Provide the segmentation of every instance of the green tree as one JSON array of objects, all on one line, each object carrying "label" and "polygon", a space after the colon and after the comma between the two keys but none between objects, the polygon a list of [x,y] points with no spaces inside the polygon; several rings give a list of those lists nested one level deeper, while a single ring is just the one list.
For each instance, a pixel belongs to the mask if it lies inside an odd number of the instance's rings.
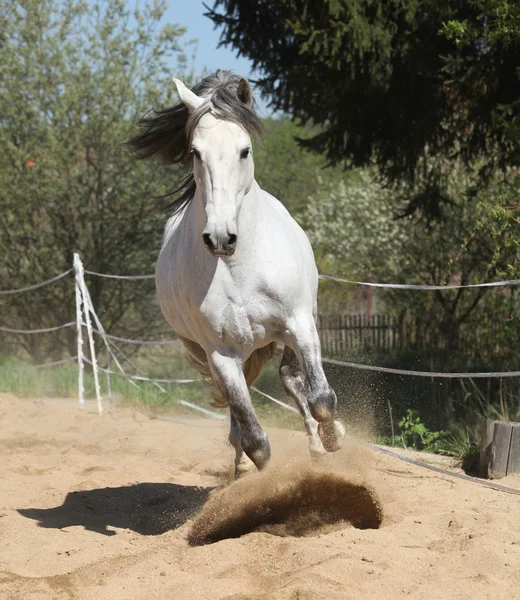
[{"label": "green tree", "polygon": [[[435,285],[484,283],[495,279],[497,275],[517,276],[520,260],[519,229],[513,230],[509,212],[501,206],[499,199],[514,192],[515,182],[507,186],[499,181],[480,194],[476,203],[470,200],[466,192],[470,182],[462,170],[452,171],[449,192],[458,201],[445,209],[445,220],[429,224],[412,217],[396,218],[403,208],[389,190],[368,170],[359,170],[348,173],[340,185],[324,185],[316,196],[310,199],[301,219],[315,249],[320,267],[325,271],[354,280],[366,280],[370,274],[375,282],[410,283]],[[484,336],[474,347],[464,349],[472,356],[489,354],[506,332],[510,309],[510,292],[485,288],[471,289],[460,288],[453,290],[436,290],[428,293],[385,290],[377,294],[387,309],[398,313],[406,311],[423,320],[433,339],[439,339],[442,347],[450,351],[459,349],[461,329],[475,330],[486,314],[499,326]],[[344,283],[340,292],[325,294],[334,311],[344,295]],[[516,320],[512,325],[518,335],[520,331]]]},{"label": "green tree", "polygon": [[[166,2],[156,0],[133,10],[124,1],[75,2],[71,0],[0,0],[0,193],[0,280],[4,289],[33,284],[71,267],[73,251],[80,252],[87,269],[100,272],[140,274],[152,272],[160,244],[160,231],[165,216],[158,214],[156,196],[175,187],[176,172],[167,166],[136,163],[122,145],[135,132],[135,123],[149,107],[173,102],[173,86],[168,76],[174,60],[176,74],[185,70],[186,63],[180,43],[184,30],[176,25],[161,25]],[[124,327],[126,335],[150,336],[163,324],[153,300],[153,282],[118,282],[94,277],[88,282],[95,305],[103,310],[102,318],[109,331]],[[47,327],[75,319],[74,288],[71,277],[37,291],[3,298],[2,320],[11,326],[25,328]],[[67,335],[17,339],[35,358],[75,351],[73,330]]]},{"label": "green tree", "polygon": [[447,203],[442,172],[446,162],[456,160],[471,172],[476,169],[484,182],[496,171],[519,162],[515,135],[511,135],[511,125],[517,122],[520,114],[518,69],[520,65],[520,31],[517,4],[506,0],[410,0],[289,0],[283,3],[272,0],[216,0],[209,16],[221,30],[221,44],[233,46],[239,53],[249,57],[260,74],[258,85],[271,101],[272,108],[319,127],[321,131],[301,144],[327,156],[330,161],[365,167],[375,162],[390,179],[423,184],[410,200],[409,210],[420,209],[431,217],[438,217],[440,208]]},{"label": "green tree", "polygon": [[322,172],[325,163],[323,158],[307,152],[297,143],[296,138],[307,138],[312,135],[312,130],[308,128],[302,128],[292,121],[285,119],[271,119],[262,121],[266,133],[255,145],[254,153],[255,157],[255,176],[260,185],[268,192],[280,200],[293,215],[304,210],[309,198],[315,194],[323,184],[323,180],[328,181],[333,180],[340,181],[342,174],[341,169],[330,168]]}]

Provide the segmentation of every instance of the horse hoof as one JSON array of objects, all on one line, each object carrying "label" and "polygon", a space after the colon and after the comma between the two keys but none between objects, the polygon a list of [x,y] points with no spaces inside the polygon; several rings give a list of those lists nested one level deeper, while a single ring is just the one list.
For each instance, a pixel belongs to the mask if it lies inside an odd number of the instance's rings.
[{"label": "horse hoof", "polygon": [[263,431],[254,442],[254,446],[249,440],[242,438],[242,446],[245,453],[256,466],[260,470],[266,467],[270,460],[271,456],[271,451],[269,442],[267,436]]},{"label": "horse hoof", "polygon": [[234,475],[236,479],[242,478],[256,468],[253,462],[249,458],[245,457],[240,460],[240,461],[235,467]]},{"label": "horse hoof", "polygon": [[328,452],[334,452],[342,448],[344,439],[346,432],[346,426],[341,420],[332,420],[331,421],[323,422],[318,424],[318,433],[325,449]]},{"label": "horse hoof", "polygon": [[324,457],[327,453],[319,436],[316,429],[316,431],[310,441],[309,446],[310,455],[312,460],[317,462]]}]

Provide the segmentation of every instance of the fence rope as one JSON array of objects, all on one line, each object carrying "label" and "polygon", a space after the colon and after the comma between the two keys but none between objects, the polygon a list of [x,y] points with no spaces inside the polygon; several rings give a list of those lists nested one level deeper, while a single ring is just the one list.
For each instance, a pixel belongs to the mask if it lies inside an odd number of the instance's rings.
[{"label": "fence rope", "polygon": [[0,295],[6,295],[20,293],[28,291],[37,289],[57,281],[71,273],[73,269],[72,268],[52,278],[37,284],[21,288],[14,289],[8,290],[1,290]]},{"label": "fence rope", "polygon": [[[131,368],[135,370],[137,375],[143,375],[142,372],[128,356],[122,351],[120,347],[114,345],[114,347],[117,351],[122,357],[122,360],[129,364]],[[159,384],[153,381],[153,385],[162,392],[166,394],[166,390]],[[110,361],[106,367],[110,369]],[[107,374],[107,379],[110,380],[110,376],[111,375]],[[110,360],[110,354],[108,359]]]},{"label": "fence rope", "polygon": [[0,327],[0,331],[17,334],[34,334],[51,332],[72,326],[76,325],[76,321],[72,321],[67,323],[53,327],[41,329],[24,330],[5,327]]},{"label": "fence rope", "polygon": [[[405,457],[395,452],[372,443],[362,442],[355,440],[357,442],[369,447],[375,451],[403,461],[441,474],[478,484],[498,491],[520,495],[520,490],[500,485],[495,483],[448,470],[413,459],[414,458]],[[288,405],[277,399],[261,391],[254,387],[251,387],[256,391],[276,403],[290,410],[297,411]]]},{"label": "fence rope", "polygon": [[300,414],[298,410],[291,406],[279,400],[260,390],[256,387],[251,385],[251,389],[270,400],[286,409],[291,412],[298,414]]},{"label": "fence rope", "polygon": [[475,284],[457,285],[437,285],[415,284],[405,284],[379,283],[355,281],[328,275],[323,275],[319,274],[320,279],[355,285],[379,288],[432,291],[437,290],[449,290],[465,288],[480,288],[491,287],[514,286],[520,285],[520,279],[508,280]]},{"label": "fence rope", "polygon": [[[131,339],[115,336],[104,332],[105,337],[119,342],[140,345],[177,345],[181,343],[179,339],[171,340],[141,340]],[[101,331],[93,328],[93,332],[97,334],[104,335]]]},{"label": "fence rope", "polygon": [[375,366],[349,362],[326,358],[322,358],[322,362],[364,370],[395,374],[400,375],[404,375],[434,378],[459,379],[488,378],[520,377],[520,371],[502,372],[486,372],[464,373],[431,372],[425,371],[403,370],[399,369]]},{"label": "fence rope", "polygon": [[209,410],[187,401],[183,400],[178,400],[177,402],[182,405],[190,408],[200,412],[215,419],[220,420],[226,420],[227,416]]},{"label": "fence rope", "polygon": [[149,275],[138,275],[134,276],[128,275],[120,275],[108,274],[100,273],[88,270],[84,270],[84,273],[94,276],[105,278],[124,280],[138,280],[155,279],[155,274]]},{"label": "fence rope", "polygon": [[[520,279],[516,279],[482,283],[476,284],[454,285],[442,285],[410,284],[377,283],[371,282],[356,281],[329,275],[318,274],[320,279],[349,284],[354,285],[381,288],[430,291],[439,290],[449,290],[465,288],[475,288],[492,287],[515,286],[520,285]],[[84,272],[90,275],[107,278],[127,280],[150,279],[154,279],[156,274],[146,275],[130,276],[106,274],[85,270]]]},{"label": "fence rope", "polygon": [[[137,381],[146,381],[154,383],[162,383],[181,384],[199,382],[203,381],[199,379],[162,379],[150,378],[143,376],[113,371],[113,370],[101,367],[98,364],[97,369],[105,373],[112,374],[124,378],[131,379]],[[83,360],[92,366],[92,362],[86,356]]]},{"label": "fence rope", "polygon": [[13,370],[24,371],[34,369],[41,369],[49,367],[55,366],[69,362],[76,361],[78,357],[74,356],[68,358],[57,361],[35,365],[29,365],[21,367],[12,367],[0,366],[0,370]]},{"label": "fence rope", "polygon": [[520,495],[520,490],[513,488],[497,484],[489,481],[459,473],[450,471],[407,457],[401,455],[385,448],[370,443],[367,445],[377,452],[381,453],[386,455],[423,468],[445,475],[484,486],[495,490],[513,494]]}]

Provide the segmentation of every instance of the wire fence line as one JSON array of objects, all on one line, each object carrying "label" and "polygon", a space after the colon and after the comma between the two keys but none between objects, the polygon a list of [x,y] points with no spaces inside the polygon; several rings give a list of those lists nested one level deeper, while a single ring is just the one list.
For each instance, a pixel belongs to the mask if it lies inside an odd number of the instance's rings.
[{"label": "wire fence line", "polygon": [[75,320],[67,323],[53,327],[41,329],[24,330],[20,329],[16,329],[5,327],[0,327],[0,331],[3,331],[8,333],[19,334],[33,334],[46,333],[77,325]]},{"label": "wire fence line", "polygon": [[[93,305],[84,278],[84,274],[122,280],[142,280],[153,279],[156,275],[113,275],[84,270],[78,255],[74,260],[80,261],[75,266],[77,282],[80,288],[80,300],[84,307],[85,316],[81,316],[81,309],[77,320],[52,327],[32,330],[0,327],[0,331],[19,335],[46,333],[77,325],[78,331],[78,339],[84,326],[89,330],[89,341],[93,355],[89,359],[84,354],[78,342],[78,354],[74,357],[40,365],[25,367],[12,367],[17,370],[46,368],[78,360],[90,364],[93,368],[107,374],[110,395],[110,374],[126,378],[133,386],[138,382],[151,382],[163,392],[166,391],[157,384],[179,384],[199,382],[199,379],[164,379],[148,377],[133,373],[127,374],[110,347],[109,341],[140,345],[178,345],[181,340],[142,340],[127,338],[106,333]],[[464,379],[520,377],[520,371],[495,372],[454,373],[408,370],[362,364],[328,358],[323,358],[323,362],[344,367],[404,376],[452,379]],[[399,284],[381,284],[369,282],[358,282],[321,274],[320,278],[349,284],[402,289],[433,290],[500,286],[520,284],[520,280],[511,280],[489,283],[465,285],[435,286]],[[101,336],[109,356],[109,363],[107,367],[98,366],[92,344],[92,333]],[[13,290],[3,290],[0,294],[10,294],[33,290],[57,281],[71,273],[74,269],[69,270],[43,282],[30,286]],[[294,413],[299,413],[295,408],[254,387],[253,390],[273,402]],[[110,357],[119,368],[119,372],[110,369]],[[88,322],[91,314],[94,320],[95,328]],[[0,367],[5,370],[11,367]]]},{"label": "wire fence line", "polygon": [[[0,331],[15,334],[36,334],[52,332],[76,325],[77,321],[72,321],[53,327],[38,329],[18,329],[0,326]],[[179,339],[169,340],[148,340],[130,339],[113,335],[106,333],[103,334],[108,338],[119,342],[140,345],[177,345],[181,343]],[[102,335],[101,331],[97,329],[93,329],[94,333]],[[86,327],[86,323],[82,322],[82,327]]]},{"label": "wire fence line", "polygon": [[502,372],[463,372],[459,373],[437,372],[424,371],[406,370],[354,363],[350,362],[327,358],[322,358],[322,362],[340,366],[364,370],[401,375],[435,378],[458,379],[489,378],[497,378],[520,377],[520,371]]},{"label": "wire fence line", "polygon": [[251,385],[251,389],[275,403],[281,406],[291,412],[298,414],[300,414],[299,411],[295,408],[272,396],[262,391],[256,387]]},{"label": "wire fence line", "polygon": [[213,418],[217,420],[226,420],[228,416],[218,413],[214,412],[192,403],[181,399],[176,402],[181,405],[188,407],[204,414]]},{"label": "wire fence line", "polygon": [[[357,281],[330,275],[319,274],[319,279],[361,286],[409,290],[420,290],[425,291],[444,290],[480,288],[493,287],[516,286],[520,285],[520,279],[502,280],[502,281],[459,285],[455,284],[449,285],[407,284],[384,283]],[[54,277],[39,283],[26,287],[7,290],[0,290],[0,295],[5,295],[14,294],[37,289],[57,281],[71,273],[74,269],[70,269]],[[101,273],[84,269],[84,274],[105,278],[123,280],[148,280],[155,279],[155,274],[141,275],[122,275]]]},{"label": "wire fence line", "polygon": [[37,365],[27,365],[20,367],[7,367],[3,365],[0,365],[0,370],[5,370],[26,371],[34,369],[42,369],[55,366],[66,363],[76,361],[79,356],[73,356],[60,360],[48,363],[44,363]]},{"label": "wire fence line", "polygon": [[[181,343],[179,339],[171,340],[141,340],[131,339],[120,337],[105,333],[104,335],[108,338],[119,342],[132,344],[139,345],[178,345]],[[101,334],[100,330],[93,329],[94,333]]]},{"label": "wire fence line", "polygon": [[[465,288],[481,288],[494,287],[515,286],[520,285],[520,279],[505,280],[494,282],[489,282],[473,284],[456,285],[458,284],[444,285],[410,284],[382,283],[358,281],[327,275],[319,274],[320,279],[360,286],[395,289],[428,291],[443,290],[451,290]],[[127,280],[150,279],[155,279],[155,274],[135,276],[106,274],[85,270],[86,274],[100,277]]]},{"label": "wire fence line", "polygon": [[100,273],[88,270],[84,270],[84,273],[89,275],[112,279],[125,280],[144,280],[155,279],[155,274],[147,275],[122,275],[108,274]]},{"label": "wire fence line", "polygon": [[0,290],[0,295],[8,295],[13,294],[20,293],[33,290],[40,288],[57,281],[71,273],[73,270],[72,268],[52,278],[36,284],[26,287],[7,290]]},{"label": "wire fence line", "polygon": [[[118,372],[98,365],[97,369],[104,373],[118,376],[136,381],[151,382],[151,383],[182,384],[200,382],[203,380],[199,379],[171,379],[149,378],[144,376],[125,373]],[[94,365],[91,360],[86,357],[84,357],[85,362],[92,366]]]},{"label": "wire fence line", "polygon": [[355,281],[333,276],[320,274],[318,278],[326,280],[354,285],[378,288],[410,290],[432,291],[439,290],[448,290],[472,288],[483,288],[494,287],[515,286],[520,285],[520,279],[498,281],[474,284],[456,285],[458,284],[448,285],[407,284],[382,283]]}]

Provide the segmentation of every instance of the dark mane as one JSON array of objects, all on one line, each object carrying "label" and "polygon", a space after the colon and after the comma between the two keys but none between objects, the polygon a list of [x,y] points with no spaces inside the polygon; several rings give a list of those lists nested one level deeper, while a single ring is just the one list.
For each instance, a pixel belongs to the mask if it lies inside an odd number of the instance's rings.
[{"label": "dark mane", "polygon": [[185,207],[194,196],[196,187],[191,170],[190,146],[194,130],[202,116],[210,112],[223,119],[237,124],[243,127],[251,137],[262,134],[262,124],[255,112],[254,105],[247,104],[237,97],[237,91],[242,78],[229,71],[220,70],[207,77],[191,88],[194,93],[209,100],[190,114],[184,103],[160,110],[151,110],[152,115],[141,118],[139,125],[144,130],[126,143],[136,158],[143,159],[158,157],[170,164],[180,164],[186,167],[188,174],[171,194],[182,193],[179,197],[168,205],[175,213]]}]

